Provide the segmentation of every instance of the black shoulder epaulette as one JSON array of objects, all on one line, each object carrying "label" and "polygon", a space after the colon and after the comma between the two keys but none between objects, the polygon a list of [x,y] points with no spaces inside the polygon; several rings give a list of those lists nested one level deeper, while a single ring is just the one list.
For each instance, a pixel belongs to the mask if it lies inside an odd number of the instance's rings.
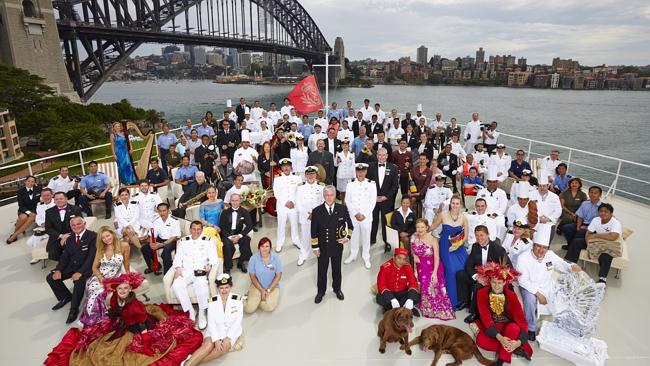
[{"label": "black shoulder epaulette", "polygon": [[231,297],[231,299],[236,300],[240,300],[240,296],[236,294],[232,294]]},{"label": "black shoulder epaulette", "polygon": [[530,240],[527,238],[521,238],[521,239],[523,242],[528,244]]},{"label": "black shoulder epaulette", "polygon": [[213,296],[212,299],[212,301],[218,301],[219,300],[219,296],[217,295],[218,296]]},{"label": "black shoulder epaulette", "polygon": [[138,201],[130,201],[131,204],[138,204]]},{"label": "black shoulder epaulette", "polygon": [[374,183],[372,180],[368,179],[366,180],[370,183]]},{"label": "black shoulder epaulette", "polygon": [[52,178],[52,180],[56,180],[60,177],[58,176],[56,176]]},{"label": "black shoulder epaulette", "polygon": [[115,204],[116,207],[121,205],[124,204],[120,201],[119,201],[116,203]]},{"label": "black shoulder epaulette", "polygon": [[191,236],[189,235],[188,235],[184,237],[183,240],[191,240]]},{"label": "black shoulder epaulette", "polygon": [[513,231],[512,230],[508,230],[507,233],[508,234],[513,234]]},{"label": "black shoulder epaulette", "polygon": [[477,211],[472,211],[471,214],[473,215],[477,215]]},{"label": "black shoulder epaulette", "polygon": [[41,201],[37,204],[39,205],[43,205],[45,203]]},{"label": "black shoulder epaulette", "polygon": [[207,236],[202,236],[201,239],[204,240],[208,240]]},{"label": "black shoulder epaulette", "polygon": [[139,195],[139,192],[134,194],[133,193],[132,197],[135,197]]}]

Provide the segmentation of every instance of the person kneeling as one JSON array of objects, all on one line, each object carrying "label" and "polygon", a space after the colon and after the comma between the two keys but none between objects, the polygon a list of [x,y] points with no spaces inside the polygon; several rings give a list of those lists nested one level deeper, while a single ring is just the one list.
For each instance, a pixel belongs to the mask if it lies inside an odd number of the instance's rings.
[{"label": "person kneeling", "polygon": [[408,262],[409,250],[402,248],[395,248],[394,253],[394,257],[383,264],[380,269],[377,278],[377,291],[376,300],[378,304],[382,306],[385,311],[402,306],[412,310],[415,316],[419,316],[419,312],[414,306],[419,304],[421,298],[417,280],[415,276],[413,268]]},{"label": "person kneeling", "polygon": [[493,365],[499,366],[504,363],[510,363],[513,353],[530,361],[533,351],[528,341],[528,328],[522,306],[513,290],[509,289],[507,285],[516,280],[519,275],[517,271],[505,265],[501,265],[493,262],[489,262],[477,268],[478,280],[485,285],[477,293],[477,301],[479,318],[474,324],[480,329],[476,337],[476,344],[483,349],[497,352],[498,359]]},{"label": "person kneeling", "polygon": [[233,348],[237,349],[238,340],[242,335],[243,305],[241,298],[236,294],[230,292],[233,284],[232,278],[229,274],[225,273],[218,276],[216,280],[218,287],[218,295],[213,297],[208,309],[208,326],[204,336],[204,341],[202,345],[184,364],[184,366],[189,366],[201,364],[218,358],[222,356]]},{"label": "person kneeling", "polygon": [[188,286],[193,285],[199,307],[198,326],[199,329],[203,329],[207,326],[206,313],[209,296],[208,274],[213,266],[217,265],[217,259],[216,244],[213,240],[201,235],[203,228],[202,222],[197,221],[193,221],[190,226],[191,235],[184,237],[177,249],[172,266],[175,271],[172,290],[181,304],[183,311],[188,312],[190,319],[194,320],[196,314],[188,293]]},{"label": "person kneeling", "polygon": [[282,276],[282,266],[280,258],[270,250],[272,246],[270,239],[265,237],[259,240],[258,252],[251,257],[248,269],[250,278],[252,283],[247,293],[247,300],[244,301],[244,311],[247,313],[254,313],[259,307],[264,311],[273,311],[277,306],[279,301],[280,293],[279,283]]}]

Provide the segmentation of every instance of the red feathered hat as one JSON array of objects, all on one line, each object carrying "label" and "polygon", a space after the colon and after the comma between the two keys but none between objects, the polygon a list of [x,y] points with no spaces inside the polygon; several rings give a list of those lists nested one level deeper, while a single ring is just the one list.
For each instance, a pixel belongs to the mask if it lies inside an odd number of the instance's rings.
[{"label": "red feathered hat", "polygon": [[115,278],[106,278],[103,283],[104,287],[106,291],[113,291],[121,284],[128,283],[131,287],[133,291],[141,285],[145,278],[142,274],[135,272],[129,272],[121,275]]},{"label": "red feathered hat", "polygon": [[516,270],[505,264],[500,264],[493,262],[487,262],[485,265],[476,267],[477,279],[478,282],[484,285],[487,285],[491,279],[495,278],[497,279],[504,280],[508,284],[513,282],[519,277],[520,273]]}]

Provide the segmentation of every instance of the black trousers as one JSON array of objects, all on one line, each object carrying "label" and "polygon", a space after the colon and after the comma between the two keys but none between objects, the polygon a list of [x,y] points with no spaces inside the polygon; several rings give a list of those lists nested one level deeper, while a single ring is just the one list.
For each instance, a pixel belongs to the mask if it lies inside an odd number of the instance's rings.
[{"label": "black trousers", "polygon": [[340,291],[342,278],[341,270],[342,248],[331,254],[322,252],[318,258],[318,273],[317,286],[318,294],[325,295],[327,284],[327,275],[330,262],[332,267],[332,287],[335,292]]},{"label": "black trousers", "polygon": [[[233,266],[233,256],[235,251],[235,247],[233,243],[226,235],[221,236],[223,244],[224,264],[224,271],[230,271]],[[238,266],[242,266],[244,262],[249,260],[252,254],[250,243],[251,239],[249,236],[243,236],[238,241],[240,256],[238,259]]]},{"label": "black trousers", "polygon": [[166,157],[166,156],[169,152],[169,150],[168,149],[164,149],[159,147],[159,157],[161,165],[161,166],[170,177],[171,177],[170,173],[170,169],[167,164]]},{"label": "black trousers", "polygon": [[419,304],[421,297],[420,293],[413,289],[407,289],[409,290],[399,292],[385,291],[376,295],[376,301],[379,305],[383,307],[384,311],[390,310],[392,307],[391,301],[396,298],[400,305],[400,306],[404,306],[405,302],[410,299],[413,303],[415,305]]},{"label": "black trousers", "polygon": [[484,144],[484,146],[489,156],[493,155],[497,145],[495,144]]},{"label": "black trousers", "polygon": [[464,303],[469,304],[469,311],[471,314],[478,315],[478,312],[476,300],[476,293],[484,286],[479,283],[471,278],[465,270],[456,271],[457,293],[458,303]]},{"label": "black trousers", "polygon": [[[93,216],[92,210],[90,204],[89,199],[83,195],[79,195],[78,200],[79,198],[79,204],[88,216]],[[107,213],[111,212],[113,201],[112,193],[110,191],[105,193],[104,200],[105,208]],[[99,194],[96,195],[97,199],[99,199]]]},{"label": "black trousers", "polygon": [[81,192],[79,189],[72,189],[66,193],[66,195],[69,200],[73,198],[76,200],[74,202],[76,206],[80,206],[79,199]]},{"label": "black trousers", "polygon": [[580,229],[579,231],[575,223],[567,223],[562,226],[561,229],[564,236],[569,247],[575,239],[584,239],[586,233],[586,229]]},{"label": "black trousers", "polygon": [[83,275],[77,280],[73,282],[73,291],[71,293],[63,281],[69,279],[76,272],[72,271],[61,272],[61,279],[55,281],[52,277],[52,273],[47,275],[46,280],[51,289],[58,300],[71,299],[71,304],[70,311],[78,311],[85,292],[85,284],[89,276]]},{"label": "black trousers", "polygon": [[[163,273],[167,273],[167,272],[172,266],[172,252],[176,250],[176,242],[165,245],[163,248],[161,256],[163,264]],[[146,243],[141,247],[141,251],[146,264],[150,270],[153,260],[153,251],[150,245],[150,243]],[[155,238],[157,243],[162,243],[166,240],[159,237]]]},{"label": "black trousers", "polygon": [[408,193],[409,182],[408,175],[400,175],[399,179],[400,191],[403,197],[404,196]]},{"label": "black trousers", "polygon": [[[387,224],[385,215],[389,212],[392,212],[394,209],[394,198],[390,197],[387,197],[387,200],[383,202],[377,202],[373,211],[372,215],[373,219],[371,227],[371,236],[370,234],[371,244],[376,243],[377,232],[378,232],[379,219],[381,219],[381,226],[384,243],[389,244],[386,240],[386,228]],[[397,245],[400,243],[391,243]]]},{"label": "black trousers", "polygon": [[458,193],[457,184],[457,176],[453,174],[453,171],[449,170],[451,171],[448,171],[444,172],[444,176],[445,175],[451,179],[452,183],[453,191],[454,193]]},{"label": "black trousers", "polygon": [[[587,248],[587,243],[584,238],[580,238],[576,237],[569,245],[567,252],[565,256],[565,259],[571,262],[576,263],[579,259],[580,251]],[[607,278],[610,270],[613,259],[611,255],[606,253],[602,253],[598,258],[599,266],[599,277]]]}]

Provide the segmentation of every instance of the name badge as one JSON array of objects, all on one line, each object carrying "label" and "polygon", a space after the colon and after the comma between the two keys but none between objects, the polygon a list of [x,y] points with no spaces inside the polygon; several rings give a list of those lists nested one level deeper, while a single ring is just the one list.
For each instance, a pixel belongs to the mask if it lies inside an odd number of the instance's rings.
[{"label": "name badge", "polygon": [[270,263],[266,265],[267,269],[272,272],[275,272],[275,266],[271,263]]},{"label": "name badge", "polygon": [[408,278],[404,275],[400,276],[401,279],[405,279]]},{"label": "name badge", "polygon": [[552,271],[554,268],[553,263],[551,262],[547,262],[546,265],[547,271]]}]

